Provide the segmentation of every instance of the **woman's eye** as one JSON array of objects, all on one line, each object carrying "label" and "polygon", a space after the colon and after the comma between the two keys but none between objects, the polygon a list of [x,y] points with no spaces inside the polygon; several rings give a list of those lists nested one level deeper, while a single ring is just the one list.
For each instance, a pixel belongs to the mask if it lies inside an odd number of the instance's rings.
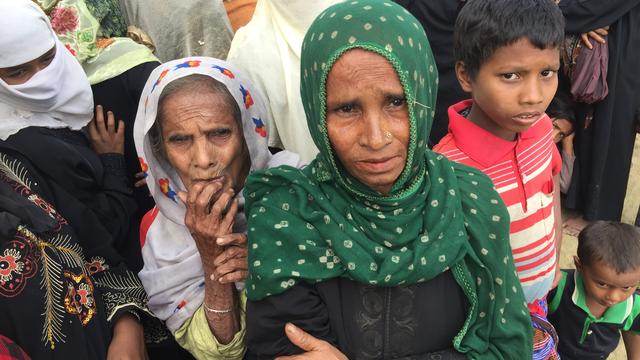
[{"label": "woman's eye", "polygon": [[515,73],[506,73],[501,75],[504,80],[513,81],[511,80],[516,80],[518,77],[519,76]]},{"label": "woman's eye", "polygon": [[220,138],[228,136],[232,133],[231,129],[217,129],[207,133],[208,137],[213,138]]},{"label": "woman's eye", "polygon": [[5,76],[8,78],[20,78],[26,75],[27,71],[25,69],[19,68],[20,69],[11,70],[7,72]]},{"label": "woman's eye", "polygon": [[190,139],[188,136],[176,135],[169,137],[169,142],[175,144],[182,144],[187,143]]},{"label": "woman's eye", "polygon": [[343,105],[338,108],[338,112],[345,113],[349,113],[353,111],[354,110],[354,106],[351,104],[346,104],[348,105]]},{"label": "woman's eye", "polygon": [[609,286],[605,283],[602,283],[598,282],[597,285],[598,286],[604,288]]},{"label": "woman's eye", "polygon": [[391,102],[391,105],[398,107],[404,106],[406,102],[406,99],[401,97],[395,97],[397,98],[392,98],[390,104]]}]

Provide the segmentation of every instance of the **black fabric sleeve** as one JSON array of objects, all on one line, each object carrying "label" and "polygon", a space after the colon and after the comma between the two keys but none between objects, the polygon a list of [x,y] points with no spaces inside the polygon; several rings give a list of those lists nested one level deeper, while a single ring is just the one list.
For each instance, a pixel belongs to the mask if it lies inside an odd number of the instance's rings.
[{"label": "black fabric sleeve", "polygon": [[640,4],[640,0],[562,0],[559,5],[565,17],[566,23],[565,29],[567,33],[582,33],[613,24],[632,9]]},{"label": "black fabric sleeve", "polygon": [[131,222],[135,221],[136,203],[124,172],[124,157],[118,154],[107,154],[99,156],[91,149],[84,135],[80,132],[67,129],[25,128],[7,140],[6,145],[14,149],[30,162],[52,189],[54,201],[60,208],[69,203],[72,197],[81,207],[64,206],[66,210],[60,209],[61,213],[71,221],[74,228],[85,225],[72,218],[85,218],[89,215],[80,212],[90,212],[98,219],[100,224],[112,236],[112,245],[122,254],[126,256],[132,251],[132,244],[138,246],[138,234],[132,231]]},{"label": "black fabric sleeve", "polygon": [[330,327],[328,310],[314,286],[306,283],[300,283],[283,293],[265,298],[259,301],[247,301],[247,339],[248,353],[259,359],[272,359],[278,356],[299,354],[304,352],[289,341],[284,331],[285,323],[290,322],[301,328],[313,336],[335,345],[336,341]]}]

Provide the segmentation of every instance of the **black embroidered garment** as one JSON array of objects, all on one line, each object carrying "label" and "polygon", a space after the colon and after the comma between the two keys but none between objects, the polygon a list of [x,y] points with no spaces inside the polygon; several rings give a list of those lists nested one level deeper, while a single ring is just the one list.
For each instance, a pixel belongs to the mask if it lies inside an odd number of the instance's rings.
[{"label": "black embroidered garment", "polygon": [[[82,132],[68,129],[51,129],[40,127],[28,127],[11,136],[2,144],[2,148],[8,148],[14,150],[29,161],[47,183],[59,212],[63,214],[80,237],[93,236],[96,231],[106,238],[125,260],[130,269],[137,272],[142,266],[142,262],[139,243],[139,229],[137,221],[134,221],[136,214],[136,203],[127,177],[124,156],[117,154],[109,154],[97,155],[91,148],[88,140]],[[96,218],[99,222],[88,227],[86,217]]]},{"label": "black embroidered garment", "polygon": [[[127,270],[121,258],[108,242],[104,242],[102,236],[79,236],[52,203],[52,191],[37,171],[18,155],[3,150],[0,154],[0,333],[12,340],[28,353],[33,359],[105,359],[112,334],[112,325],[124,312],[133,311],[140,313],[146,312],[146,294],[136,275]],[[58,202],[66,201],[57,197]]]}]

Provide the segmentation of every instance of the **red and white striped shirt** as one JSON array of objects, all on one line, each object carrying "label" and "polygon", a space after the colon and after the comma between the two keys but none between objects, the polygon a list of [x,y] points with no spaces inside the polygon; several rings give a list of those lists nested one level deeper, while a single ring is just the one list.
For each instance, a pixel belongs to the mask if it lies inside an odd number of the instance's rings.
[{"label": "red and white striped shirt", "polygon": [[441,153],[451,160],[480,169],[492,179],[507,208],[511,218],[510,233],[510,242],[517,271],[528,303],[544,298],[551,288],[555,272],[556,261],[555,226],[553,195],[554,187],[553,176],[559,173],[562,165],[561,157],[553,141],[552,135],[553,127],[549,117],[545,115],[527,130],[518,134],[515,141],[507,141],[483,129],[462,116],[460,112],[472,106],[472,100],[467,100],[449,107],[449,133],[434,147],[434,151]]}]

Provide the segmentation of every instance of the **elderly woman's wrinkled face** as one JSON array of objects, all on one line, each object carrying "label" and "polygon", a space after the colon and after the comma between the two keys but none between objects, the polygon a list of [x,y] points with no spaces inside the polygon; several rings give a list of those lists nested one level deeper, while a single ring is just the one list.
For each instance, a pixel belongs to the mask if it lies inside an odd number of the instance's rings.
[{"label": "elderly woman's wrinkled face", "polygon": [[204,182],[208,183],[217,182],[223,184],[223,189],[234,188],[237,193],[243,186],[250,166],[249,157],[242,130],[238,123],[234,118],[233,112],[223,99],[209,91],[202,92],[183,90],[171,95],[164,99],[161,109],[162,132],[163,144],[168,162],[174,167],[187,189],[196,182]]},{"label": "elderly woman's wrinkled face", "polygon": [[398,76],[390,62],[381,55],[361,49],[355,49],[347,52],[338,59],[329,73],[327,81],[327,114],[326,118],[328,135],[335,154],[341,163],[351,175],[370,188],[388,196],[392,186],[403,171],[407,157],[410,127],[408,111],[403,88]]},{"label": "elderly woman's wrinkled face", "polygon": [[48,66],[53,60],[56,54],[56,48],[55,46],[44,54],[35,59],[23,64],[5,68],[0,68],[0,78],[9,85],[17,85],[26,83],[34,75]]}]

